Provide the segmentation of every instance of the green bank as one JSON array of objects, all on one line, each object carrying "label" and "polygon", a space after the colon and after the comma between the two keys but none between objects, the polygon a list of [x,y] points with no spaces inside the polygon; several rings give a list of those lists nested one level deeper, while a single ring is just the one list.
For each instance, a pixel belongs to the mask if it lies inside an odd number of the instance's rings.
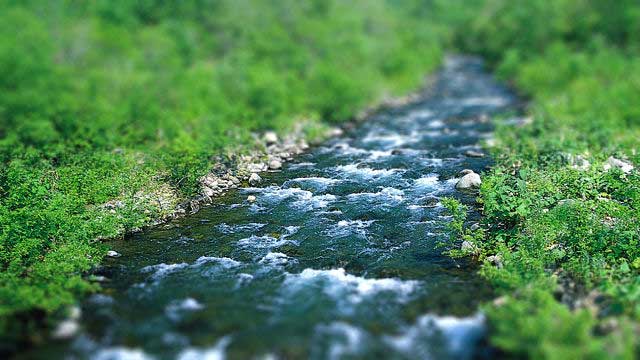
[{"label": "green bank", "polygon": [[635,1],[605,2],[601,1],[486,1],[475,9],[467,27],[457,34],[460,48],[482,55],[489,60],[499,77],[510,82],[531,100],[526,119],[519,126],[499,125],[493,151],[497,164],[483,179],[479,199],[484,213],[483,230],[475,233],[457,228],[478,246],[479,258],[485,262],[481,271],[503,297],[486,307],[490,328],[490,342],[510,355],[519,357],[561,359],[637,358],[639,354],[640,286],[640,175],[638,171],[640,135],[640,5]]}]

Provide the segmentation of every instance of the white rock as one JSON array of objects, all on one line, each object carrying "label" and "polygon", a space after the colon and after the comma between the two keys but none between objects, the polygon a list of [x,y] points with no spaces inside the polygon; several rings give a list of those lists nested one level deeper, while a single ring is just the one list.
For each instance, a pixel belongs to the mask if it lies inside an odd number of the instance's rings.
[{"label": "white rock", "polygon": [[80,327],[77,321],[68,319],[59,323],[56,327],[51,336],[56,339],[69,339],[76,335],[79,331]]},{"label": "white rock", "polygon": [[108,250],[106,254],[109,258],[110,257],[116,258],[121,256],[121,254],[113,250]]},{"label": "white rock", "polygon": [[256,173],[252,173],[249,178],[249,184],[253,186],[259,184],[262,180],[262,178]]},{"label": "white rock", "polygon": [[456,188],[459,189],[465,189],[476,188],[480,186],[482,182],[480,176],[476,173],[472,172],[465,175],[457,181]]},{"label": "white rock", "polygon": [[282,165],[281,161],[277,160],[278,159],[274,159],[269,162],[269,168],[273,170],[277,170],[281,168],[282,166]]},{"label": "white rock", "polygon": [[249,202],[255,202],[257,200],[256,196],[252,195],[249,195],[246,200]]},{"label": "white rock", "polygon": [[631,172],[634,168],[634,166],[630,163],[626,161],[614,158],[615,157],[609,157],[603,167],[606,171],[612,168],[618,168],[625,173],[627,173]]},{"label": "white rock", "polygon": [[269,132],[265,132],[263,136],[263,139],[267,145],[269,145],[274,144],[278,142],[278,137],[276,133],[272,131],[267,131]]}]

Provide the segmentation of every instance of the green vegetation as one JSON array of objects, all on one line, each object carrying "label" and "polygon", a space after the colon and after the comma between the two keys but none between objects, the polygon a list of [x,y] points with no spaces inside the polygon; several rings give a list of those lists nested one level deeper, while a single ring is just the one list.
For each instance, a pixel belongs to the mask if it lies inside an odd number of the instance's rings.
[{"label": "green vegetation", "polygon": [[[357,111],[385,96],[417,87],[423,74],[437,66],[443,49],[454,41],[458,49],[483,55],[501,76],[531,98],[531,124],[499,127],[493,153],[498,163],[484,178],[480,195],[484,216],[481,232],[464,229],[464,208],[451,199],[445,202],[454,215],[452,232],[472,244],[474,253],[485,263],[481,271],[505,297],[485,307],[492,329],[490,343],[509,354],[537,358],[634,358],[640,355],[640,172],[604,167],[611,156],[640,166],[640,4],[635,0],[430,1],[426,0],[350,1],[239,0],[174,2],[153,1],[0,1],[0,311],[0,336],[5,344],[14,344],[61,314],[65,306],[97,288],[84,274],[99,263],[105,251],[97,239],[116,236],[166,215],[179,202],[198,192],[198,179],[213,166],[213,156],[242,153],[255,146],[251,133],[272,129],[284,134],[303,118],[311,128],[350,119]],[[116,201],[121,205],[115,208],[103,205]],[[453,257],[469,252],[451,251]],[[161,195],[163,204],[152,201]]]},{"label": "green vegetation", "polygon": [[574,359],[579,358],[637,358],[640,354],[640,172],[615,167],[605,171],[610,156],[639,165],[640,128],[640,4],[636,1],[528,1],[488,0],[472,12],[479,14],[458,38],[461,48],[481,54],[491,61],[502,78],[510,81],[533,100],[529,111],[533,121],[522,126],[500,126],[497,135],[497,145],[492,151],[498,163],[483,180],[479,199],[483,207],[485,232],[474,243],[485,262],[482,272],[504,296],[486,308],[492,330],[491,343],[509,354],[534,358]]},{"label": "green vegetation", "polygon": [[[347,120],[357,111],[387,95],[406,91],[419,85],[423,76],[440,62],[443,32],[423,20],[424,14],[414,1],[207,1],[166,2],[162,1],[0,1],[0,215],[0,335],[5,346],[16,346],[16,341],[39,334],[33,328],[47,323],[81,295],[98,288],[82,275],[100,262],[105,250],[96,239],[116,236],[167,214],[178,202],[198,193],[198,179],[212,167],[212,156],[241,153],[255,146],[251,133],[271,129],[285,133],[304,118],[309,128]],[[103,206],[117,200],[118,207]],[[152,199],[163,198],[162,205]]]}]

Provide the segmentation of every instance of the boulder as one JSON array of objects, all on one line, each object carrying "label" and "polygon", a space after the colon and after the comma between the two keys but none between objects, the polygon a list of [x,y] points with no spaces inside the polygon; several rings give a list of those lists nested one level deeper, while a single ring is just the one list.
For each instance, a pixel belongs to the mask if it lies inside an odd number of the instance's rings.
[{"label": "boulder", "polygon": [[257,200],[256,196],[252,195],[250,195],[247,197],[247,201],[251,203],[256,201]]},{"label": "boulder", "polygon": [[456,184],[456,189],[466,189],[477,188],[482,184],[480,176],[476,173],[472,172],[465,175],[461,178],[460,178]]}]

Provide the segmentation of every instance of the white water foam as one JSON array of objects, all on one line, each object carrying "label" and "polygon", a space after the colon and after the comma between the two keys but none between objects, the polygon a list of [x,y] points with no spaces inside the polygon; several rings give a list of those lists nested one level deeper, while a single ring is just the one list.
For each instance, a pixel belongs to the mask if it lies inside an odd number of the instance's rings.
[{"label": "white water foam", "polygon": [[347,199],[357,200],[363,198],[374,200],[381,199],[385,201],[391,201],[400,202],[404,200],[404,191],[402,190],[391,187],[383,187],[380,191],[373,193],[371,192],[355,193],[347,195]]},{"label": "white water foam", "polygon": [[299,178],[295,178],[285,182],[285,185],[292,183],[298,183],[307,184],[312,187],[316,190],[321,191],[325,190],[329,187],[341,182],[343,180],[323,177],[301,177]]},{"label": "white water foam", "polygon": [[367,167],[361,167],[357,164],[349,164],[347,165],[340,165],[335,168],[337,172],[341,174],[349,177],[354,176],[359,177],[363,179],[368,179],[386,177],[390,176],[402,171],[403,170],[397,169],[374,169]]},{"label": "white water foam", "polygon": [[[259,264],[263,264],[271,266],[283,266],[289,263],[292,259],[284,253],[276,252],[270,252],[258,261]],[[295,259],[292,260],[295,261]]]},{"label": "white water foam", "polygon": [[291,202],[291,206],[299,210],[311,210],[326,207],[331,202],[336,201],[336,196],[331,194],[315,195],[310,191],[304,190],[297,187],[293,187],[283,188],[275,186],[271,186],[264,188],[245,188],[244,191],[252,193],[262,193],[258,198],[259,201],[265,201],[271,203],[276,203],[281,202],[286,199],[295,199]]},{"label": "white water foam", "polygon": [[276,238],[269,236],[263,236],[251,235],[250,237],[238,240],[237,245],[243,247],[247,248],[268,249],[277,247],[289,244],[298,246],[298,242],[292,240],[288,240],[284,237]]},{"label": "white water foam", "polygon": [[123,347],[113,347],[100,350],[92,356],[93,359],[98,360],[150,360],[155,358],[148,355],[140,349],[136,349]]},{"label": "white water foam", "polygon": [[480,340],[485,331],[485,319],[482,314],[478,314],[471,317],[465,317],[461,318],[450,316],[439,316],[428,314],[419,318],[414,325],[408,328],[402,335],[391,337],[386,337],[386,341],[394,348],[398,351],[407,355],[415,356],[418,355],[423,358],[436,358],[437,355],[432,353],[429,344],[433,345],[434,340],[441,342],[444,349],[452,358],[461,359],[466,359],[472,356],[471,352],[474,348],[475,343]]},{"label": "white water foam", "polygon": [[169,274],[179,270],[187,267],[189,265],[186,263],[181,263],[171,264],[159,263],[161,264],[152,265],[144,267],[140,270],[143,273],[154,273],[150,277],[150,279],[155,281],[159,280]]},{"label": "white water foam", "polygon": [[330,228],[326,230],[326,234],[332,237],[336,237],[345,236],[352,234],[363,236],[367,235],[366,234],[366,229],[376,220],[363,221],[365,220],[340,220],[335,227]]},{"label": "white water foam", "polygon": [[415,180],[414,183],[417,187],[424,188],[432,188],[439,184],[438,183],[439,176],[436,174],[430,174],[426,176],[424,176]]},{"label": "white water foam", "polygon": [[392,133],[382,133],[378,131],[372,131],[367,134],[362,140],[363,142],[368,143],[382,143],[381,145],[388,148],[392,148],[414,143],[419,141],[420,137],[417,131],[413,130],[410,134]]},{"label": "white water foam", "polygon": [[231,225],[224,223],[215,226],[219,231],[225,234],[231,234],[243,231],[253,231],[258,230],[266,225],[261,223],[253,223],[243,224]]},{"label": "white water foam", "polygon": [[319,270],[307,268],[299,274],[288,274],[285,280],[284,285],[287,289],[295,291],[299,290],[308,286],[317,286],[317,284],[322,284],[324,293],[338,301],[346,300],[353,304],[361,303],[367,297],[383,292],[390,292],[396,295],[400,301],[404,301],[417,287],[419,282],[411,280],[403,280],[391,278],[373,279],[365,278],[349,274],[342,268],[326,270]]},{"label": "white water foam", "polygon": [[323,341],[320,346],[315,346],[312,350],[312,358],[340,359],[351,356],[361,355],[364,344],[368,335],[366,332],[359,328],[345,322],[334,322],[327,325],[323,324],[315,326],[315,343],[319,342],[320,338],[328,337],[328,347]]},{"label": "white water foam", "polygon": [[219,265],[223,268],[231,268],[236,267],[241,265],[242,263],[227,257],[214,257],[202,256],[196,260],[193,266],[200,266],[209,263],[215,263]]},{"label": "white water foam", "polygon": [[176,300],[169,303],[165,308],[165,313],[167,317],[173,321],[179,321],[183,316],[186,313],[200,310],[204,308],[204,306],[196,300],[192,298],[187,298],[182,300]]}]

